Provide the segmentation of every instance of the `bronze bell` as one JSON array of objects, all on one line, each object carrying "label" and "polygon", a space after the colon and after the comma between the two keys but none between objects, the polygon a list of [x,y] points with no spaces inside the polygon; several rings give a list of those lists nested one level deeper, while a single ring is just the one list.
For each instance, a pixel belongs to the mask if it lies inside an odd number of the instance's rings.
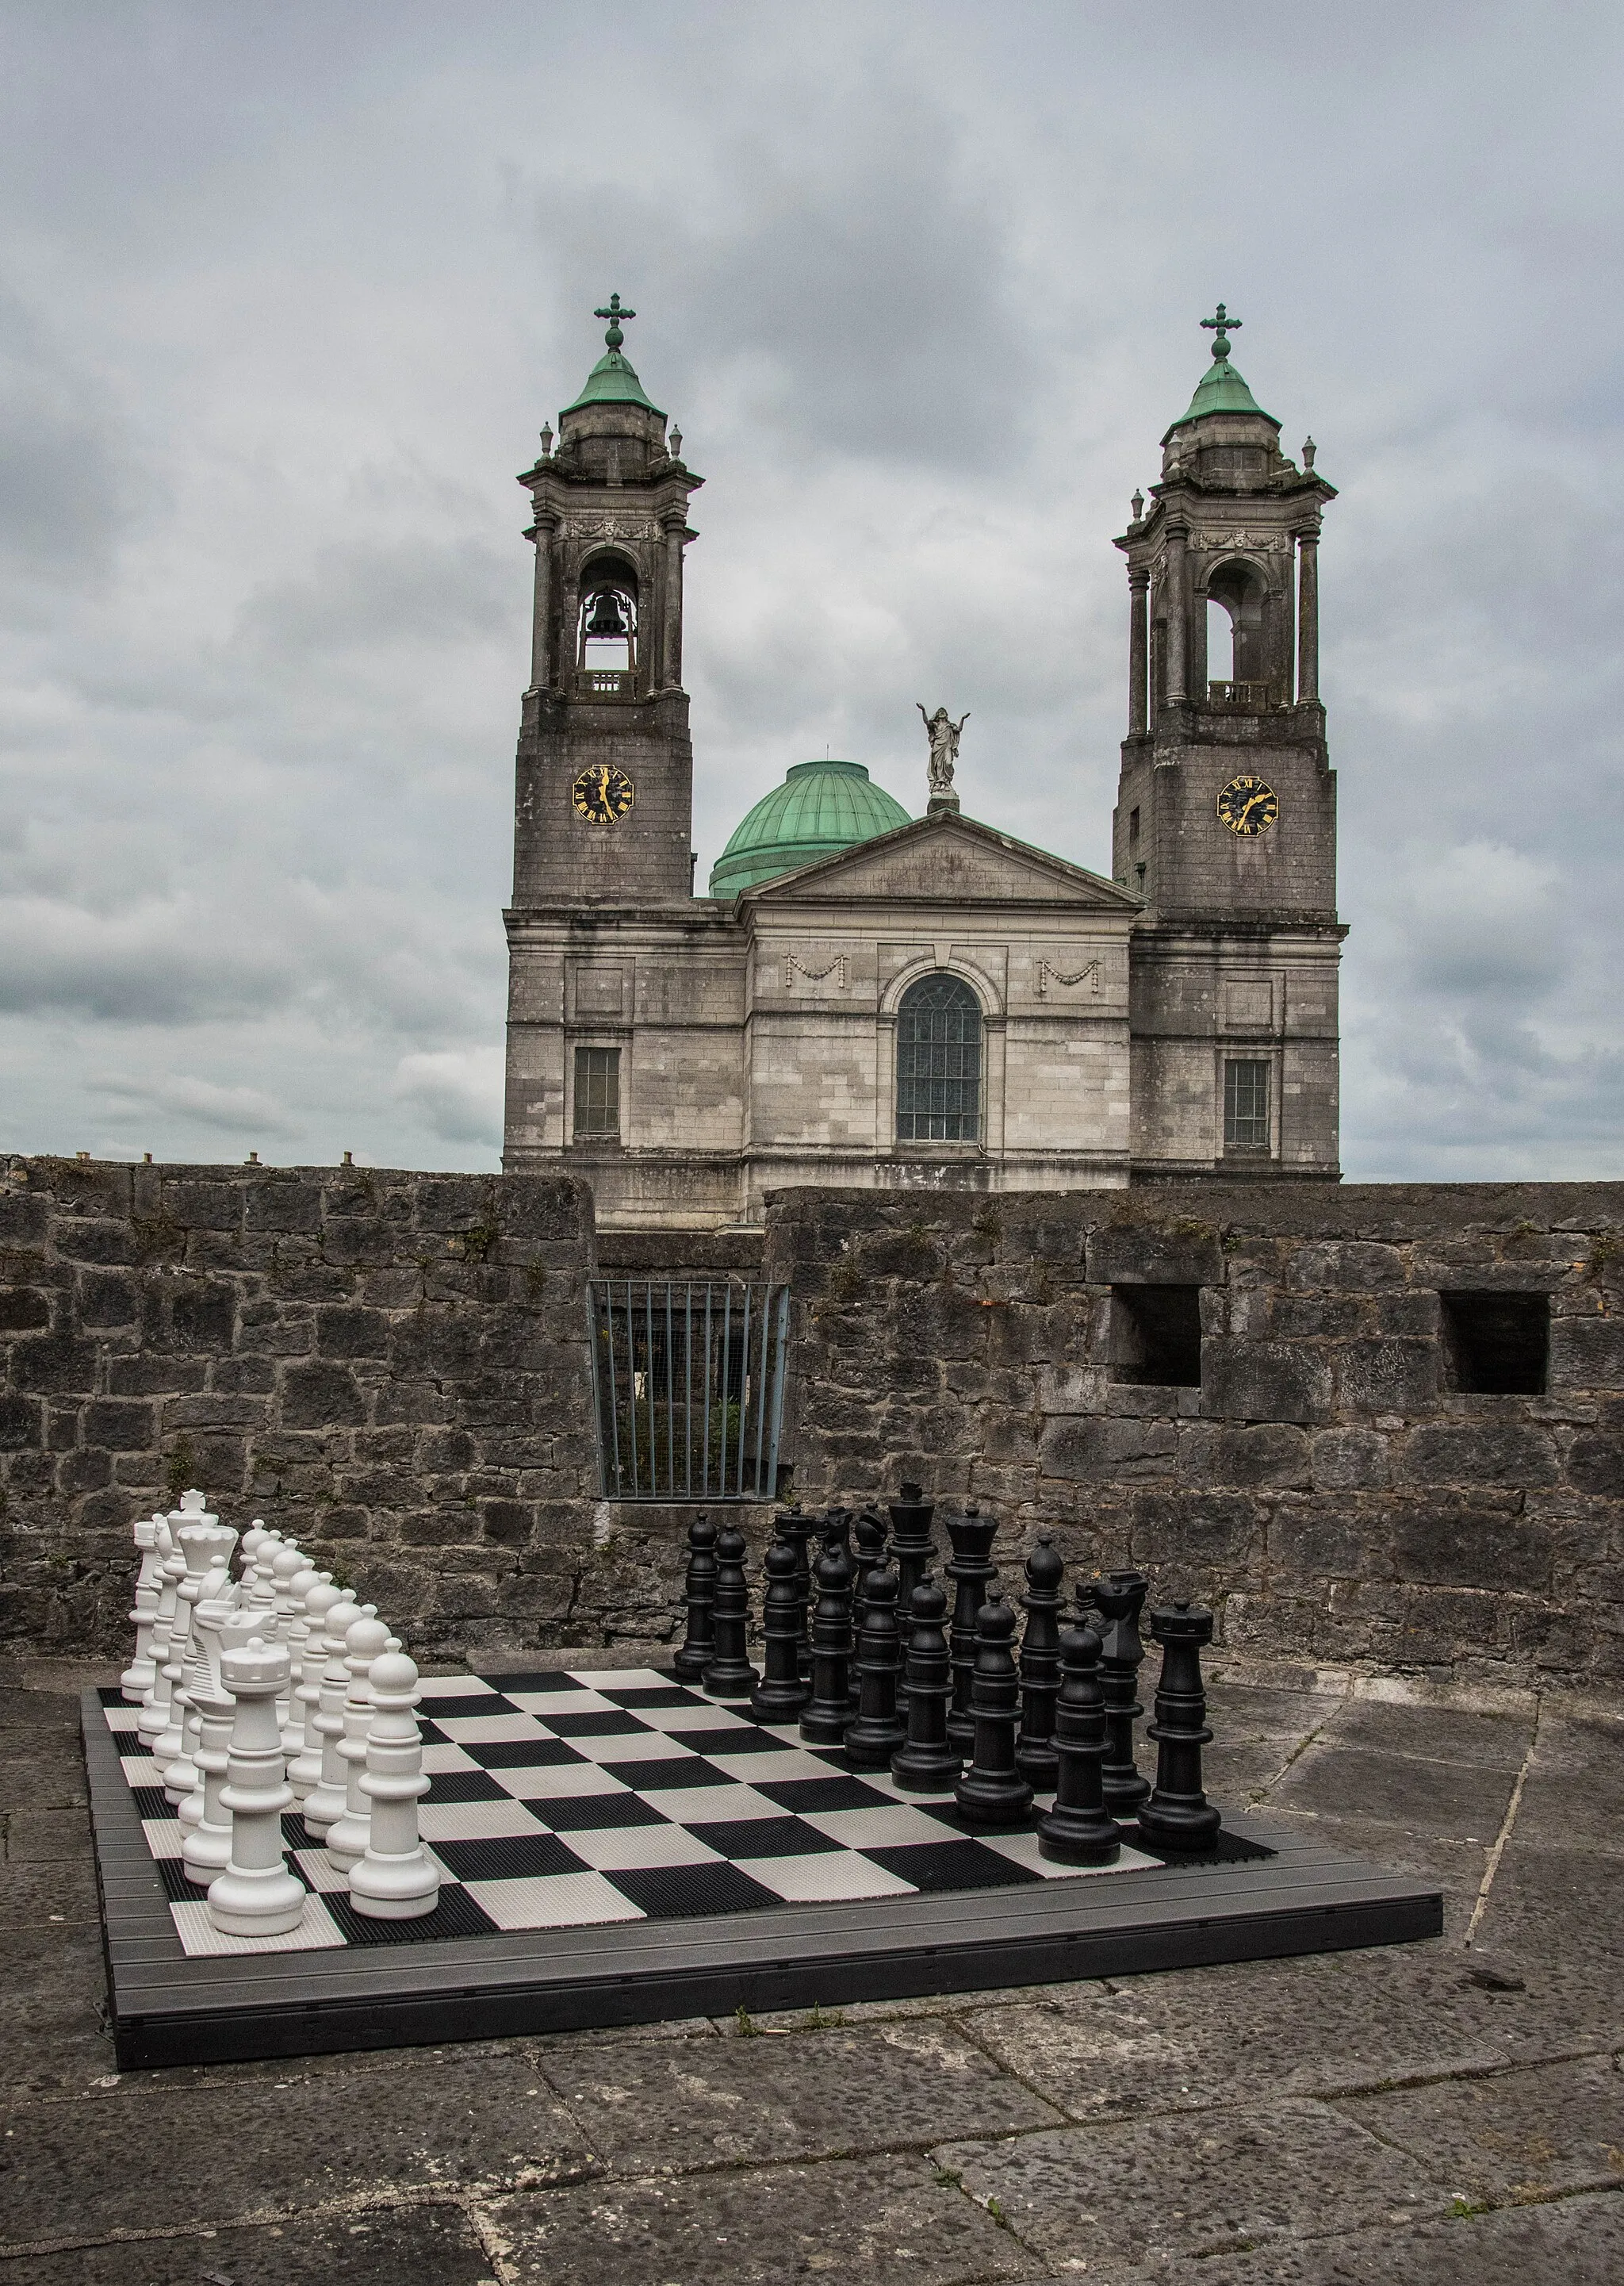
[{"label": "bronze bell", "polygon": [[630,632],[619,596],[611,589],[604,589],[596,595],[584,631],[587,640],[626,640]]}]

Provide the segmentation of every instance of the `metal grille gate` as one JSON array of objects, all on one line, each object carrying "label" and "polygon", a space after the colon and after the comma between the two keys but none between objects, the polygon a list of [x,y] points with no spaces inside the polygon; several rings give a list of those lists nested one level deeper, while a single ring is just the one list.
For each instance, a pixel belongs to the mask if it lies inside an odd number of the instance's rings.
[{"label": "metal grille gate", "polygon": [[726,1501],[775,1496],[788,1346],[788,1291],[785,1286],[750,1282],[600,1278],[590,1281],[591,1344],[601,1494],[612,1499]]}]

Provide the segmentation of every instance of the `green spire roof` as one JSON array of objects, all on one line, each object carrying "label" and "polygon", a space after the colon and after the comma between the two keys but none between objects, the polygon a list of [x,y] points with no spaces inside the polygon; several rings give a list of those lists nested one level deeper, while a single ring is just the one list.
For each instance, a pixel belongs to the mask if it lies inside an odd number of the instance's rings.
[{"label": "green spire roof", "polygon": [[610,320],[606,335],[607,351],[592,369],[579,397],[563,411],[572,411],[597,403],[619,402],[639,405],[663,418],[666,417],[647,398],[631,363],[621,353],[624,338],[620,321],[635,318],[636,311],[621,307],[618,293],[611,295],[608,305],[595,311],[595,315]]},{"label": "green spire roof", "polygon": [[1229,361],[1228,330],[1238,329],[1243,321],[1228,317],[1224,303],[1219,303],[1214,318],[1199,322],[1214,335],[1212,349],[1212,363],[1197,385],[1188,410],[1169,426],[1168,437],[1179,427],[1212,414],[1249,414],[1266,420],[1278,430],[1280,422],[1257,405],[1246,382]]},{"label": "green spire roof", "polygon": [[751,808],[729,840],[710,874],[710,895],[725,898],[911,823],[907,812],[886,791],[870,782],[866,767],[841,760],[825,760],[792,766],[784,783]]}]

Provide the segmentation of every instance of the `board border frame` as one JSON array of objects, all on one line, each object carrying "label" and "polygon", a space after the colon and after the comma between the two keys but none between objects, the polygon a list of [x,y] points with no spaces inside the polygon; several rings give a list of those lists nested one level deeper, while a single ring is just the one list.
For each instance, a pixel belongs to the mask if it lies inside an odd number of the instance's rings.
[{"label": "board border frame", "polygon": [[82,1723],[113,2038],[121,2070],[461,2041],[920,1998],[1425,1940],[1443,1934],[1442,1890],[1424,1878],[1386,1872],[1267,1820],[1225,1812],[1228,1829],[1275,1852],[1271,1857],[1165,1865],[1092,1879],[695,1917],[255,1956],[184,1956],[98,1691],[82,1694]]}]

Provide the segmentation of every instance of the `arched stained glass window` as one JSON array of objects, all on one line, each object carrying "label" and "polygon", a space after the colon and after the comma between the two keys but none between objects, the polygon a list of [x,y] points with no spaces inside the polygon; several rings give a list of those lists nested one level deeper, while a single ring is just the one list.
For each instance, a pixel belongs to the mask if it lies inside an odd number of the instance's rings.
[{"label": "arched stained glass window", "polygon": [[900,1141],[977,1142],[980,1139],[980,1007],[973,990],[958,978],[938,971],[907,988],[899,1005],[897,1039],[897,1136]]}]

